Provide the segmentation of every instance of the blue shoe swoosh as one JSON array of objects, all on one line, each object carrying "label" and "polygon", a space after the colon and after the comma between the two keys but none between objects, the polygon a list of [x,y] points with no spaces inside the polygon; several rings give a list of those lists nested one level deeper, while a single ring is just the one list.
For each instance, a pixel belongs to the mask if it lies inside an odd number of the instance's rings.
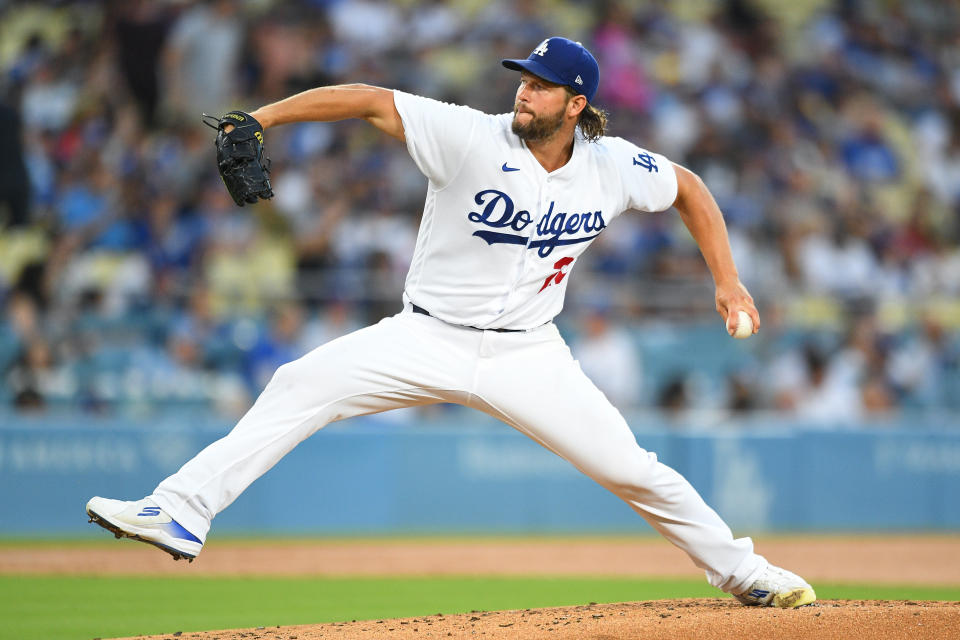
[{"label": "blue shoe swoosh", "polygon": [[502,166],[502,171],[505,172],[519,171],[521,169],[517,168],[508,167],[506,161]]},{"label": "blue shoe swoosh", "polygon": [[175,520],[171,520],[171,522],[165,525],[166,532],[170,535],[175,538],[197,543],[202,544],[199,538],[198,538],[187,530]]}]

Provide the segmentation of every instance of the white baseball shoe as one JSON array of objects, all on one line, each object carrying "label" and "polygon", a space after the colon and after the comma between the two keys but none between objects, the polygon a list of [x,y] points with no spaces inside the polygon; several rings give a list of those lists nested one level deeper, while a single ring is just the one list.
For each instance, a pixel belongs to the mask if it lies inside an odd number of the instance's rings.
[{"label": "white baseball shoe", "polygon": [[770,606],[782,608],[793,608],[811,604],[817,599],[812,586],[795,574],[775,566],[768,565],[761,577],[753,583],[747,591],[740,594],[734,594],[735,598],[745,605],[758,606]]},{"label": "white baseball shoe", "polygon": [[86,504],[86,512],[90,517],[90,521],[110,530],[118,538],[125,537],[151,544],[167,552],[176,560],[184,558],[191,562],[201,550],[203,543],[148,498],[137,501],[122,501],[98,497],[94,497]]}]

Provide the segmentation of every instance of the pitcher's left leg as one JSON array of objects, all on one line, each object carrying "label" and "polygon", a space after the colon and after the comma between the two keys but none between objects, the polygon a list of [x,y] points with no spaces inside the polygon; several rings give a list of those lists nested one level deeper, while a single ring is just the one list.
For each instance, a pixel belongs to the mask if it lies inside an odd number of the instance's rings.
[{"label": "pitcher's left leg", "polygon": [[710,583],[728,592],[739,593],[749,588],[767,566],[766,559],[754,553],[751,538],[734,539],[729,528],[681,474],[657,460],[656,454],[642,449],[620,413],[583,373],[553,325],[524,334],[495,334],[487,331],[487,356],[481,358],[472,405],[508,423],[570,462],[581,471],[623,499],[665,537],[688,554],[696,565],[705,570]]}]

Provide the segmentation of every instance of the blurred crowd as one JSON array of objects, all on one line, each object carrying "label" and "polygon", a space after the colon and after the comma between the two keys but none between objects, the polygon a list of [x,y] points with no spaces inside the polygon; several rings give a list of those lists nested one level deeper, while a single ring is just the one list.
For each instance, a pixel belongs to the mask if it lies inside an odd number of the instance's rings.
[{"label": "blurred crowd", "polygon": [[884,1],[763,0],[630,2],[611,0],[323,0],[0,2],[0,249],[0,405],[23,411],[73,410],[119,414],[180,410],[238,415],[251,403],[277,366],[334,337],[399,311],[403,280],[413,248],[426,183],[401,145],[359,122],[292,124],[266,132],[276,198],[252,207],[235,207],[215,172],[212,131],[202,126],[199,114],[257,107],[313,86],[362,81],[498,112],[510,110],[518,77],[498,64],[501,57],[525,57],[544,37],[561,34],[584,42],[599,58],[602,82],[595,103],[611,113],[611,130],[698,172],[711,189],[726,216],[741,277],[759,302],[764,324],[760,336],[742,344],[726,339],[714,312],[711,280],[693,242],[674,213],[620,216],[588,251],[573,278],[562,325],[582,366],[623,409],[658,407],[672,416],[696,409],[742,412],[772,410],[822,423],[852,421],[899,412],[960,410],[960,7],[940,0]]}]

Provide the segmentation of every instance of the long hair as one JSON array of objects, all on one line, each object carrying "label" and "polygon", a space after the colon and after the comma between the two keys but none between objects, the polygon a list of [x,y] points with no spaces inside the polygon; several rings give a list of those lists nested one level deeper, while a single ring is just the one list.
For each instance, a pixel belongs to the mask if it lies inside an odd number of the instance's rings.
[{"label": "long hair", "polygon": [[[588,103],[581,113],[579,117],[577,125],[587,142],[595,142],[606,133],[606,129],[608,122],[609,113]],[[565,87],[569,99],[579,94],[569,87]]]}]

